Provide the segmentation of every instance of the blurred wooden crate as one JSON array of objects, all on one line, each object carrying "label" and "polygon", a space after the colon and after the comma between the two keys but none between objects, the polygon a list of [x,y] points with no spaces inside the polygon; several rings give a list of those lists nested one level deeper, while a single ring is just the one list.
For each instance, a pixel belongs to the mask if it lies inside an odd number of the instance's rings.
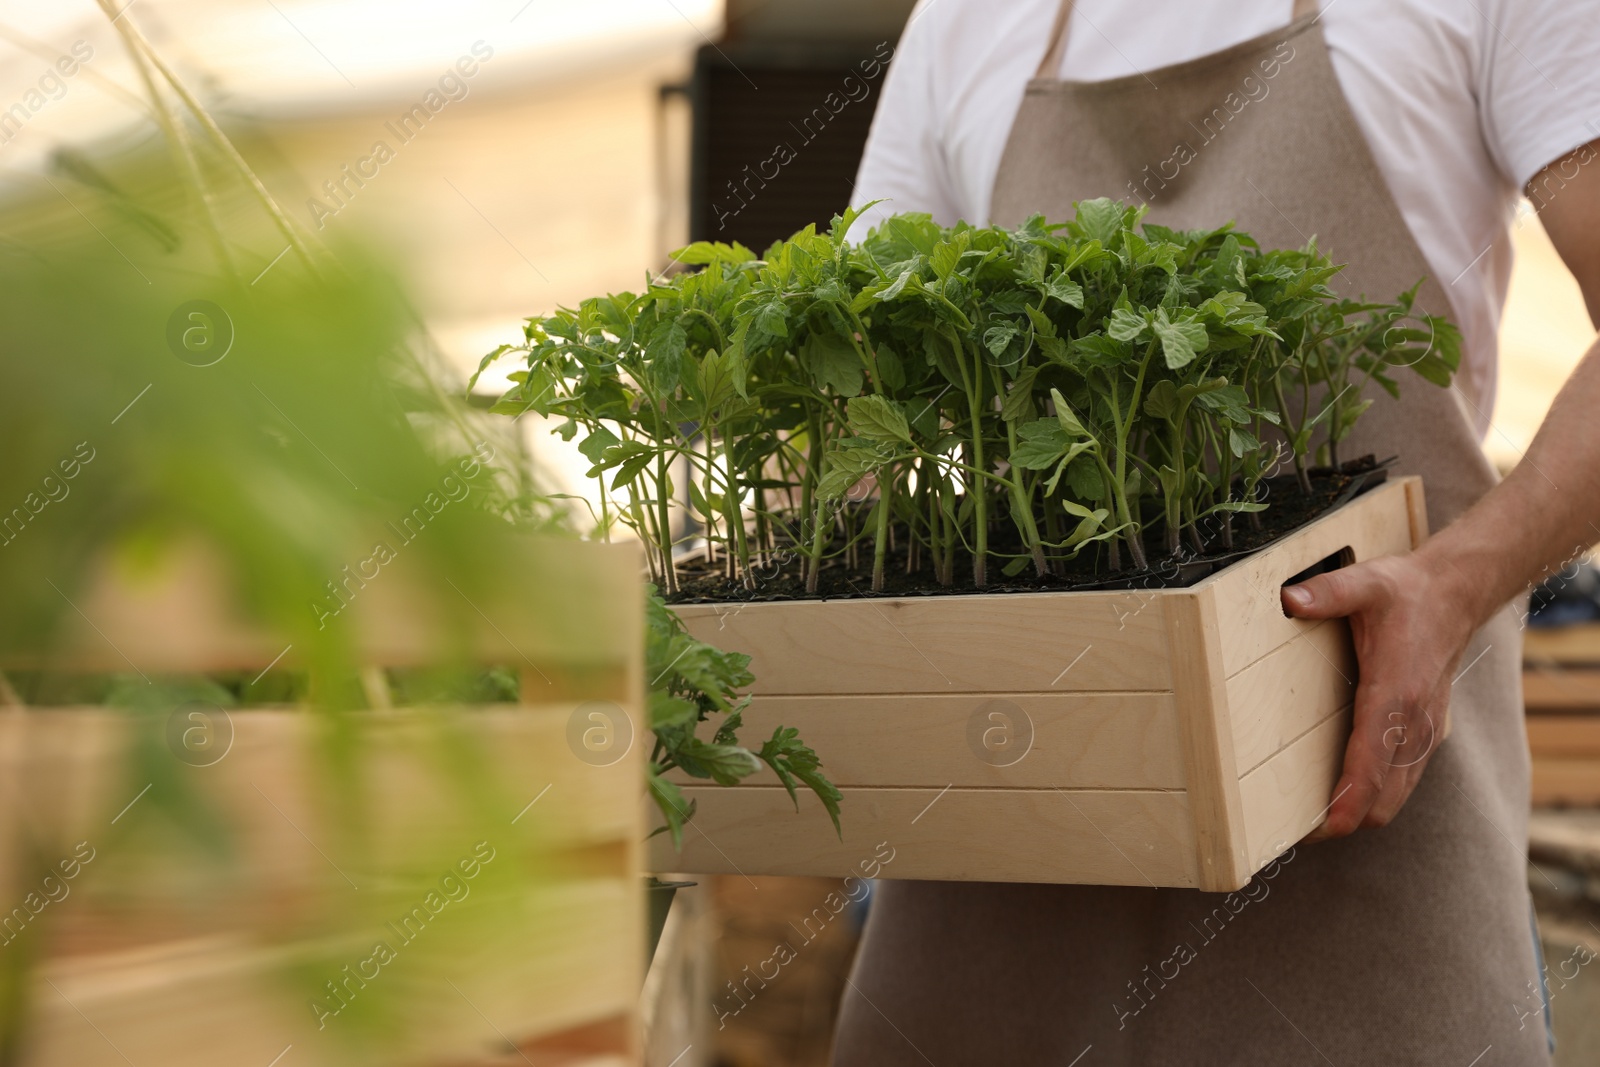
[{"label": "blurred wooden crate", "polygon": [[1600,806],[1600,623],[1547,629],[1531,628],[1525,634],[1523,683],[1532,766],[1532,800],[1536,806]]},{"label": "blurred wooden crate", "polygon": [[[447,646],[523,671],[523,703],[446,708],[381,708],[340,717],[295,708],[201,709],[193,727],[227,734],[228,745],[197,758],[179,745],[188,705],[151,716],[104,708],[20,708],[0,710],[0,886],[19,909],[0,916],[11,965],[31,954],[26,1014],[0,1021],[25,1067],[95,1067],[127,1064],[478,1065],[519,1062],[638,1064],[637,996],[642,976],[644,905],[641,892],[642,618],[636,552],[623,546],[524,541],[525,567],[469,604],[481,628],[422,614],[402,574],[371,584],[354,602],[361,659],[372,665],[423,665]],[[78,603],[85,626],[56,651],[51,667],[193,673],[295,662],[281,640],[234,623],[222,605],[215,569],[197,552],[154,579],[133,584],[111,570]],[[615,730],[615,752],[589,750],[576,741],[598,721]]]}]

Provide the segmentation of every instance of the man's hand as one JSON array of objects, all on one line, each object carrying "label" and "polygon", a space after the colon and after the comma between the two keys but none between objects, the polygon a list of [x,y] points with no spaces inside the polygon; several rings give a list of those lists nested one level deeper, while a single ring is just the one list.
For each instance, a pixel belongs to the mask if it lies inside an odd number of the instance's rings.
[{"label": "man's hand", "polygon": [[1452,589],[1449,580],[1421,553],[1381,558],[1321,575],[1283,590],[1283,606],[1293,616],[1306,619],[1349,617],[1360,670],[1352,734],[1347,746],[1344,766],[1324,822],[1306,840],[1311,841],[1347,835],[1358,828],[1386,826],[1409,797],[1447,728],[1451,684],[1474,628],[1470,609]]}]

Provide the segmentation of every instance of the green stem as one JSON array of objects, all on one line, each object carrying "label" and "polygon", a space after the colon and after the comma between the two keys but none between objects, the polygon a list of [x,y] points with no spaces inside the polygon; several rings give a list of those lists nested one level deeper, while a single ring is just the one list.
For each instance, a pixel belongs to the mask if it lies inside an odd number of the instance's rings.
[{"label": "green stem", "polygon": [[635,485],[630,484],[627,490],[629,498],[628,511],[632,518],[633,527],[644,544],[654,551],[645,551],[647,565],[652,581],[663,588],[666,582],[660,566],[659,534],[653,529],[654,524],[649,520],[649,514],[643,506]]},{"label": "green stem", "polygon": [[670,511],[666,488],[669,477],[664,452],[657,452],[657,508],[658,546],[667,593],[676,594],[679,590],[673,554],[673,539],[671,534]]},{"label": "green stem", "polygon": [[1180,534],[1182,523],[1182,505],[1184,498],[1186,463],[1183,445],[1183,427],[1181,419],[1175,418],[1169,422],[1169,459],[1175,472],[1175,481],[1165,500],[1166,544],[1169,554],[1176,554],[1180,547]]},{"label": "green stem", "polygon": [[1288,433],[1293,461],[1300,490],[1308,496],[1313,490],[1304,462],[1302,451],[1294,445],[1301,431],[1301,425],[1291,419],[1288,403],[1282,386],[1281,377],[1275,372],[1272,377],[1272,385],[1280,416]]},{"label": "green stem", "polygon": [[725,431],[722,436],[724,462],[726,466],[725,512],[729,536],[733,543],[732,548],[737,557],[738,574],[747,589],[754,589],[754,577],[750,565],[749,547],[742,509],[742,495],[739,491],[738,482],[732,451],[732,434]]},{"label": "green stem", "polygon": [[[982,358],[974,347],[969,353],[973,361],[973,372],[970,376],[965,362],[960,358],[965,345],[957,343],[956,361],[962,372],[964,390],[967,396],[971,423],[972,468],[979,472],[984,472],[982,404]],[[988,536],[988,521],[986,501],[986,488],[981,477],[972,479],[969,491],[972,495],[974,524],[973,577],[974,588],[985,588],[987,584],[986,563]]]},{"label": "green stem", "polygon": [[707,418],[702,425],[702,431],[706,439],[704,482],[702,489],[702,498],[705,505],[703,519],[708,564],[715,564],[717,556],[716,549],[717,530],[712,502],[715,498],[714,473],[714,443],[715,425],[713,420]]},{"label": "green stem", "polygon": [[1127,525],[1124,536],[1129,547],[1135,569],[1142,571],[1148,567],[1142,540],[1142,526],[1133,514],[1127,498],[1126,485],[1128,450],[1128,439],[1138,412],[1144,382],[1156,345],[1153,339],[1148,345],[1137,374],[1131,398],[1124,417],[1114,371],[1111,377],[1113,424],[1117,435],[1115,474],[1112,483],[1117,502],[1119,523]]},{"label": "green stem", "polygon": [[[1026,472],[1013,465],[1006,483],[1012,495],[1015,513],[1024,543],[1032,556],[1037,576],[1044,577],[1049,572],[1033,511],[1031,489],[1024,484]],[[1008,421],[1006,425],[1008,449],[1014,453],[1016,447],[1016,436],[1014,424]]]},{"label": "green stem", "polygon": [[874,534],[874,560],[872,578],[872,591],[880,594],[884,588],[884,576],[886,553],[889,535],[889,519],[893,496],[893,477],[888,468],[881,468],[878,474],[878,495],[877,510]]},{"label": "green stem", "polygon": [[819,573],[823,552],[827,542],[827,533],[824,522],[825,505],[816,491],[816,487],[822,475],[825,452],[820,418],[812,417],[810,426],[811,446],[807,466],[807,474],[802,493],[802,514],[810,516],[813,524],[809,547],[805,549],[807,559],[806,576],[806,593],[814,594],[818,591]]}]

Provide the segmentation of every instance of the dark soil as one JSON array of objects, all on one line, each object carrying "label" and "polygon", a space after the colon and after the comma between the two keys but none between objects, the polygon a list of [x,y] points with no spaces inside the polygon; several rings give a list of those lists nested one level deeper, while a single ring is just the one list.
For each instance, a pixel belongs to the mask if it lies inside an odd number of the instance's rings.
[{"label": "dark soil", "polygon": [[[988,586],[979,590],[972,585],[971,553],[957,549],[953,584],[947,587],[937,583],[924,551],[918,571],[907,574],[907,548],[903,531],[886,559],[884,592],[871,593],[871,537],[858,541],[856,566],[850,568],[842,552],[823,563],[816,594],[807,594],[801,575],[802,556],[790,549],[753,568],[755,589],[723,576],[721,562],[709,566],[700,558],[678,562],[679,594],[667,598],[671,603],[748,602],[811,599],[998,594],[1097,589],[1174,588],[1192,585],[1220,569],[1271,544],[1356,495],[1384,482],[1386,468],[1370,455],[1338,467],[1311,469],[1312,494],[1303,494],[1293,473],[1264,481],[1266,509],[1258,513],[1259,529],[1245,513],[1232,517],[1232,548],[1224,547],[1222,515],[1213,516],[1201,523],[1205,551],[1197,551],[1187,539],[1178,556],[1166,555],[1159,523],[1149,523],[1145,545],[1150,566],[1142,572],[1126,567],[1127,551],[1123,545],[1124,570],[1110,571],[1106,545],[1094,544],[1069,561],[1056,561],[1057,574],[1037,576],[1031,561],[1015,577],[1002,574],[1009,557],[1022,555],[1022,544],[1011,524],[997,524],[991,532]],[[859,530],[870,502],[861,504],[856,526]]]}]

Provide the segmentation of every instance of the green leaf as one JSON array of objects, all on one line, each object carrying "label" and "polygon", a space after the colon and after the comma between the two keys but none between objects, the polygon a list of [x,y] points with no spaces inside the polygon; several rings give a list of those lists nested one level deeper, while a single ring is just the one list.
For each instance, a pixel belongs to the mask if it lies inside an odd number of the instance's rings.
[{"label": "green leaf", "polygon": [[501,344],[482,358],[478,366],[469,379],[467,390],[468,394],[476,384],[482,373],[504,353],[514,350],[518,347],[508,344]]},{"label": "green leaf", "polygon": [[787,321],[787,310],[782,300],[773,300],[761,305],[754,318],[756,328],[774,337],[783,338],[788,336]]},{"label": "green leaf", "polygon": [[1072,271],[1084,266],[1091,266],[1096,262],[1107,257],[1109,253],[1105,251],[1102,242],[1096,239],[1086,241],[1071,250],[1070,254],[1061,265],[1061,272],[1063,276]]},{"label": "green leaf", "polygon": [[1018,375],[1005,398],[1001,411],[1002,421],[1014,422],[1030,417],[1034,410],[1033,395],[1034,383],[1041,368],[1037,365],[1031,365],[1023,369]]},{"label": "green leaf", "polygon": [[1249,405],[1249,396],[1241,386],[1227,384],[1223,378],[1224,385],[1198,394],[1194,399],[1201,407],[1220,415],[1228,421],[1239,424],[1248,423],[1252,417]]},{"label": "green leaf", "polygon": [[1128,343],[1115,340],[1102,333],[1095,333],[1073,340],[1071,348],[1072,354],[1084,362],[1097,367],[1110,367],[1127,361],[1132,353]]},{"label": "green leaf", "polygon": [[1082,286],[1068,278],[1063,270],[1050,278],[1045,287],[1047,293],[1050,297],[1075,308],[1082,309],[1084,305],[1084,291]]},{"label": "green leaf", "polygon": [[1171,380],[1163,379],[1153,384],[1148,391],[1143,407],[1145,413],[1162,420],[1170,420],[1177,414],[1180,404],[1177,388]]},{"label": "green leaf", "polygon": [[1035,337],[1039,339],[1057,337],[1056,326],[1046,313],[1037,308],[1030,305],[1025,308],[1026,313],[1034,329]]},{"label": "green leaf", "polygon": [[899,404],[880,395],[867,395],[850,398],[847,403],[847,420],[853,432],[861,437],[876,441],[912,443],[909,427],[904,413]]},{"label": "green leaf", "polygon": [[681,363],[687,340],[686,330],[674,319],[661,322],[653,332],[646,348],[647,372],[653,387],[659,394],[670,394],[678,388]]},{"label": "green leaf", "polygon": [[834,500],[842,497],[858,481],[867,474],[875,471],[895,458],[895,453],[881,444],[858,438],[845,438],[824,453],[823,476],[819,479],[816,492],[824,500]]},{"label": "green leaf", "polygon": [[1014,577],[1026,568],[1032,561],[1030,556],[1025,555],[1016,557],[1011,560],[1002,567],[1002,573],[1007,577]]},{"label": "green leaf", "polygon": [[656,730],[677,727],[690,726],[699,720],[699,708],[693,701],[658,690],[650,694],[650,707],[651,729]]},{"label": "green leaf", "polygon": [[1090,457],[1082,457],[1072,462],[1067,468],[1066,477],[1068,487],[1078,499],[1094,501],[1103,499],[1107,493],[1098,464]]},{"label": "green leaf", "polygon": [[911,416],[908,423],[925,441],[932,441],[938,437],[940,421],[939,409],[933,397],[915,399],[910,403]]},{"label": "green leaf", "polygon": [[1073,438],[1091,436],[1058,389],[1052,388],[1050,393],[1057,419],[1064,432]]},{"label": "green leaf", "polygon": [[693,777],[708,778],[723,786],[736,785],[741,779],[759,771],[762,764],[753,752],[738,746],[705,741],[691,737],[675,753],[681,768]]},{"label": "green leaf", "polygon": [[629,485],[644,471],[651,465],[655,458],[655,453],[648,450],[635,454],[619,465],[612,477],[612,487],[623,487]]},{"label": "green leaf", "polygon": [[1058,420],[1045,418],[1019,425],[1017,429],[1019,440],[1016,448],[1011,451],[1009,460],[1012,465],[1026,470],[1041,470],[1048,469],[1061,461],[1073,441]]},{"label": "green leaf", "polygon": [[1125,209],[1123,203],[1107,198],[1096,198],[1075,203],[1077,222],[1086,236],[1100,241],[1102,245],[1110,244],[1122,229]]},{"label": "green leaf", "polygon": [[878,198],[870,201],[858,207],[847,207],[843,213],[832,217],[830,229],[830,237],[836,247],[844,245],[848,232],[856,220],[877,204],[884,202],[883,198]]},{"label": "green leaf", "polygon": [[743,407],[736,401],[729,405],[735,390],[732,372],[734,361],[711,348],[705,355],[696,371],[701,401],[708,410],[723,409],[723,417],[727,417],[730,408]]},{"label": "green leaf", "polygon": [[723,502],[719,493],[711,499],[707,499],[698,479],[690,477],[687,483],[691,509],[699,515],[709,517],[721,513],[723,509]]},{"label": "green leaf", "polygon": [[602,460],[602,454],[608,449],[621,444],[620,439],[613,433],[601,425],[593,428],[585,438],[578,446],[579,452],[593,464],[600,464]]},{"label": "green leaf", "polygon": [[1087,541],[1100,529],[1110,512],[1103,508],[1089,509],[1070,500],[1063,500],[1062,504],[1067,513],[1080,520],[1073,531],[1066,540],[1065,547],[1072,547]]},{"label": "green leaf", "polygon": [[737,733],[743,726],[742,710],[748,703],[750,698],[746,698],[738,710],[729,712],[713,736],[713,743],[721,745],[737,745],[738,741]]},{"label": "green leaf", "polygon": [[1263,503],[1247,501],[1225,501],[1214,505],[1202,512],[1200,517],[1219,512],[1260,512],[1266,510],[1267,505]]},{"label": "green leaf", "polygon": [[1180,369],[1193,361],[1208,345],[1209,339],[1205,326],[1200,322],[1189,320],[1174,322],[1167,319],[1165,309],[1161,309],[1152,327],[1161,344],[1168,369]]},{"label": "green leaf", "polygon": [[1178,470],[1168,465],[1163,465],[1157,471],[1157,475],[1164,494],[1170,497],[1176,493],[1180,475]]},{"label": "green leaf", "polygon": [[857,350],[847,341],[831,333],[812,332],[801,351],[802,362],[810,372],[819,391],[830,389],[839,396],[852,397],[861,394],[864,383],[864,373]]},{"label": "green leaf", "polygon": [[796,793],[796,780],[805,785],[818,797],[833,822],[837,834],[843,835],[839,817],[842,794],[820,771],[821,762],[816,753],[800,740],[797,728],[778,726],[770,740],[764,742],[757,756],[776,773],[798,810],[798,799]]},{"label": "green leaf", "polygon": [[878,372],[886,389],[892,391],[903,390],[907,383],[904,364],[897,352],[889,344],[878,344],[875,349],[875,355]]},{"label": "green leaf", "polygon": [[679,249],[671,254],[670,259],[686,265],[707,265],[718,262],[735,265],[755,260],[755,254],[751,250],[736,242],[731,245],[719,242],[698,241]]},{"label": "green leaf", "polygon": [[682,830],[685,823],[694,813],[695,803],[687,800],[679,787],[674,783],[662,777],[658,766],[652,764],[647,772],[647,785],[650,793],[666,821],[665,829],[669,831],[675,849],[682,849]]},{"label": "green leaf", "polygon": [[1106,327],[1106,333],[1112,340],[1127,342],[1136,342],[1146,335],[1150,325],[1145,316],[1128,309],[1119,307],[1114,309]]},{"label": "green leaf", "polygon": [[1241,458],[1248,453],[1261,447],[1261,442],[1252,434],[1248,431],[1237,427],[1230,427],[1228,432],[1229,448],[1233,455]]},{"label": "green leaf", "polygon": [[909,285],[914,291],[921,290],[921,282],[918,273],[921,261],[920,255],[910,265],[906,266],[894,282],[886,288],[877,292],[877,299],[884,302],[891,301],[897,298]]},{"label": "green leaf", "polygon": [[1018,330],[1017,326],[1011,322],[991,327],[984,333],[984,346],[997,358],[1002,357],[1013,338],[1017,336]]},{"label": "green leaf", "polygon": [[939,242],[928,259],[935,275],[941,282],[947,280],[957,269],[961,259],[970,246],[970,232],[961,231],[948,240]]}]

